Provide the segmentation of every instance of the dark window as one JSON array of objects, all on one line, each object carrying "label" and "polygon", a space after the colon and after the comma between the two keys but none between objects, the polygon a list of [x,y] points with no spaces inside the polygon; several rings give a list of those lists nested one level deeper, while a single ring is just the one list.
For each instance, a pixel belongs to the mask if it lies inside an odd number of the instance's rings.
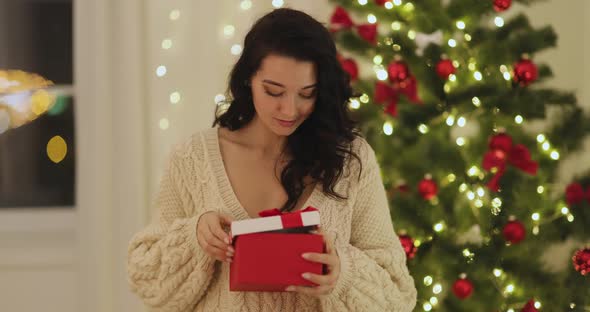
[{"label": "dark window", "polygon": [[[39,75],[54,83],[45,90],[55,98],[55,104],[35,119],[25,122],[18,120],[26,110],[31,111],[30,101],[22,101],[18,108],[14,101],[14,97],[26,98],[36,91],[9,91],[2,87],[2,76],[0,76],[0,119],[4,118],[0,123],[0,208],[17,207],[75,206],[75,142],[74,113],[75,105],[73,89],[72,1],[44,0],[0,0],[0,71],[18,70]],[[64,148],[68,149],[64,158]],[[57,157],[49,158],[57,153]]]}]

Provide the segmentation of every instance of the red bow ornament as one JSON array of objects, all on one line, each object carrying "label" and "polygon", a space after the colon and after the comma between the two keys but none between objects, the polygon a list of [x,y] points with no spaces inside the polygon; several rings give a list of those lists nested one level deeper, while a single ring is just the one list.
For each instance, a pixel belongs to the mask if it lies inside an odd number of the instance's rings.
[{"label": "red bow ornament", "polygon": [[281,212],[278,208],[270,209],[259,212],[259,216],[262,217],[280,216],[283,228],[293,228],[306,226],[302,217],[301,214],[305,212],[318,211],[317,209],[309,205],[307,208],[293,212]]},{"label": "red bow ornament", "polygon": [[410,76],[404,81],[397,83],[393,83],[393,87],[380,81],[376,82],[374,98],[375,102],[380,104],[387,103],[385,107],[385,112],[393,117],[397,117],[397,103],[399,99],[399,95],[402,94],[406,96],[411,102],[418,104],[423,104],[417,94],[417,84],[414,76]]},{"label": "red bow ornament", "polygon": [[499,181],[505,172],[508,164],[512,165],[531,175],[536,175],[538,167],[538,165],[535,161],[531,160],[531,156],[529,151],[524,145],[520,144],[513,145],[511,137],[503,132],[494,136],[490,139],[489,150],[485,155],[483,161],[483,168],[488,171],[493,170],[491,169],[496,167],[497,171],[492,179],[488,182],[487,186],[492,190],[497,192],[499,189]]},{"label": "red bow ornament", "polygon": [[338,6],[335,10],[331,17],[330,22],[330,31],[335,32],[347,29],[356,28],[357,31],[360,37],[366,41],[372,44],[376,44],[377,32],[377,24],[365,24],[355,25],[348,13],[344,8]]}]

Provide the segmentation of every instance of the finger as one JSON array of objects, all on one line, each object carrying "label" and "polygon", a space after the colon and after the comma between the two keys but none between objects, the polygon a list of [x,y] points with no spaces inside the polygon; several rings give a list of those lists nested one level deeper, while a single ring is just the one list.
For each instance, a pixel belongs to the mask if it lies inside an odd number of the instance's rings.
[{"label": "finger", "polygon": [[203,233],[205,240],[208,244],[221,249],[226,250],[227,248],[227,244],[226,244],[219,238],[213,233],[210,227],[207,227],[207,228]]},{"label": "finger", "polygon": [[206,243],[205,247],[204,248],[205,252],[216,259],[222,261],[226,261],[231,262],[231,257],[228,257],[224,250],[216,247],[212,245]]},{"label": "finger", "polygon": [[322,253],[305,253],[301,256],[305,259],[309,261],[325,264],[330,265],[337,265],[337,259],[334,255],[330,254]]},{"label": "finger", "polygon": [[322,275],[307,272],[302,274],[303,278],[321,286],[323,285],[328,286],[334,286],[336,281],[336,277],[334,274]]},{"label": "finger", "polygon": [[223,213],[219,213],[219,217],[222,224],[227,225],[231,225],[231,221],[232,223],[234,221],[232,216],[228,214]]},{"label": "finger", "polygon": [[332,290],[334,288],[327,286],[317,286],[313,287],[295,286],[290,286],[291,291],[308,295],[316,297],[320,297],[320,296],[329,294]]},{"label": "finger", "polygon": [[214,224],[210,226],[211,231],[213,234],[215,236],[227,245],[231,244],[230,243],[230,236],[218,225]]}]

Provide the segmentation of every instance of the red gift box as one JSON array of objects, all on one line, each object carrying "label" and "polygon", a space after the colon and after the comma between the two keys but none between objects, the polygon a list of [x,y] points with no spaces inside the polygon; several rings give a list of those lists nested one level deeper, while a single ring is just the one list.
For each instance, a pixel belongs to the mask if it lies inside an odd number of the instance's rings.
[{"label": "red gift box", "polygon": [[285,291],[286,287],[291,285],[310,286],[315,286],[315,284],[301,277],[301,273],[308,272],[318,274],[323,274],[323,264],[309,261],[302,258],[302,254],[308,252],[325,253],[324,241],[322,235],[303,233],[284,233],[276,232],[277,230],[294,229],[319,225],[319,213],[314,207],[309,207],[304,210],[283,214],[277,209],[264,211],[259,214],[264,217],[254,219],[235,221],[231,223],[231,232],[235,252],[230,268],[230,291]]}]

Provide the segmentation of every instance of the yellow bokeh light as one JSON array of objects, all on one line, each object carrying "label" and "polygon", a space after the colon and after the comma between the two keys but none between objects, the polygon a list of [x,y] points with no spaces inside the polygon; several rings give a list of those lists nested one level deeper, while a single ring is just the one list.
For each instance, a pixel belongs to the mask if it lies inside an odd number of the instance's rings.
[{"label": "yellow bokeh light", "polygon": [[62,161],[66,157],[67,153],[67,145],[64,139],[60,136],[54,136],[48,141],[47,148],[47,154],[50,160],[54,162],[54,163],[58,163]]}]

